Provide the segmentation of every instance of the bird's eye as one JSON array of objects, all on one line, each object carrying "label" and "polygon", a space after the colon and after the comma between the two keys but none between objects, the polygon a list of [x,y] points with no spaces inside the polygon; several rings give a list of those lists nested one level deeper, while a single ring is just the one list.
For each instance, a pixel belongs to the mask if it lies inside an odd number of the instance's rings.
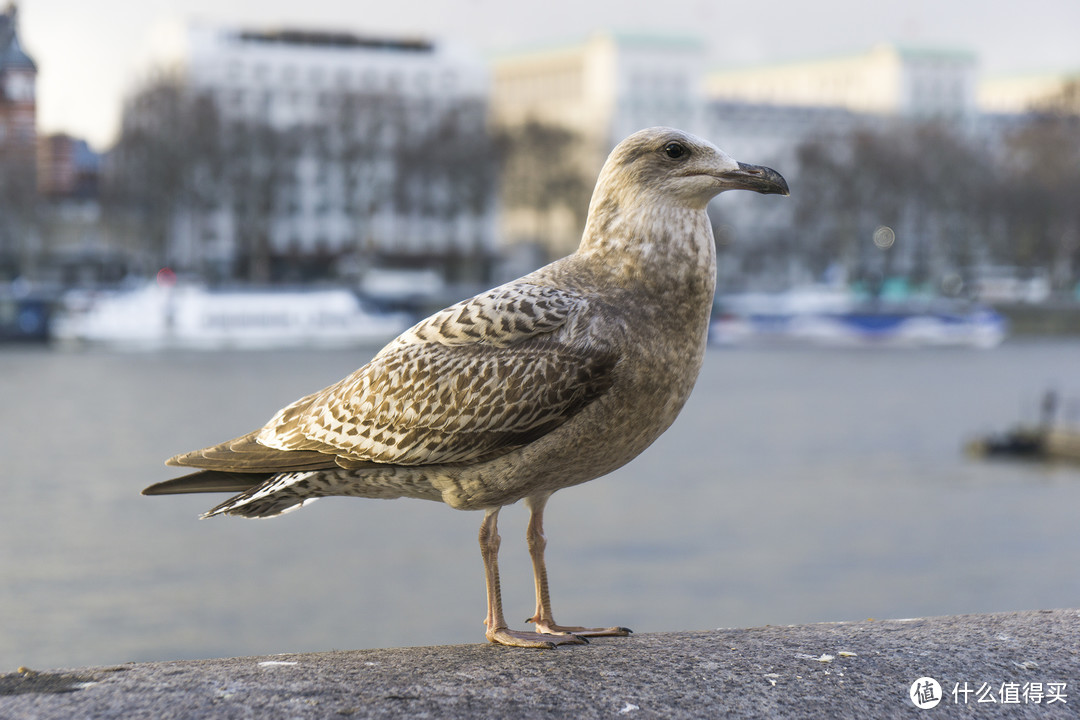
[{"label": "bird's eye", "polygon": [[678,142],[670,142],[663,148],[666,155],[672,159],[678,159],[688,154],[687,148],[682,144]]}]

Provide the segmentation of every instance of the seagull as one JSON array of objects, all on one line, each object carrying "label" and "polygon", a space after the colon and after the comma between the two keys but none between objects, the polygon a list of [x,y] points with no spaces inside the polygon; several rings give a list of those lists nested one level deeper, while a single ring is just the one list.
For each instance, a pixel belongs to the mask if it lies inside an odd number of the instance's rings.
[{"label": "seagull", "polygon": [[[455,509],[484,511],[479,537],[487,589],[486,640],[496,644],[534,648],[586,643],[589,636],[628,636],[630,629],[559,625],[553,617],[545,562],[544,509],[553,492],[609,474],[641,453],[672,424],[690,394],[702,364],[716,279],[715,242],[705,207],[714,196],[730,188],[788,196],[787,182],[774,169],[737,162],[707,141],[673,128],[653,127],[632,134],[610,152],[595,186],[581,243],[576,252],[524,276],[435,313],[394,339],[364,366],[337,383],[287,405],[259,430],[214,446],[172,457],[166,463],[199,471],[145,488],[144,495],[204,492],[238,493],[202,516],[272,517],[293,510],[323,496],[441,500]],[[497,519],[501,508],[523,499],[530,512],[526,535],[536,586],[535,632],[510,630],[504,617],[499,580]]]}]

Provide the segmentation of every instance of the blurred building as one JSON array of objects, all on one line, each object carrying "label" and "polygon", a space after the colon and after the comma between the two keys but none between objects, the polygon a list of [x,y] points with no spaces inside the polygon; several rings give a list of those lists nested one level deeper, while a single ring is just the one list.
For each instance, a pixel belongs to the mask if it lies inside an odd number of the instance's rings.
[{"label": "blurred building", "polygon": [[[710,138],[735,157],[754,163],[773,164],[795,182],[796,149],[807,140],[838,142],[859,127],[912,119],[968,120],[976,115],[977,64],[973,54],[961,50],[878,45],[864,52],[829,58],[707,72],[704,42],[692,38],[626,34],[597,33],[584,41],[515,52],[497,58],[493,65],[492,116],[495,127],[513,137],[513,131],[534,123],[567,129],[579,140],[578,152],[572,154],[590,185],[609,149],[632,131],[653,125],[672,125]],[[584,219],[581,210],[551,197],[526,206],[515,187],[540,171],[514,173],[510,166],[502,184],[500,234],[505,242],[537,242],[555,257],[572,251],[578,243]],[[715,211],[722,243],[737,242],[740,237],[776,235],[792,227],[791,207],[780,206],[762,214],[758,196],[743,194],[720,199]],[[557,154],[540,152],[531,164],[557,162]]]},{"label": "blurred building", "polygon": [[[573,148],[565,161],[573,164],[569,174],[581,176],[586,196],[609,150],[627,135],[646,126],[667,125],[701,133],[703,114],[702,73],[705,57],[705,44],[693,37],[600,32],[580,41],[512,52],[494,59],[491,104],[492,125],[511,140],[530,125],[562,129],[573,137]],[[507,244],[526,243],[542,245],[552,257],[572,253],[580,240],[584,219],[582,209],[567,201],[526,204],[530,188],[523,193],[514,184],[529,184],[530,167],[508,167],[502,182],[500,237]],[[536,158],[516,158],[524,163],[551,163],[557,158],[541,151]]]},{"label": "blurred building", "polygon": [[61,133],[39,137],[37,145],[37,170],[38,190],[41,195],[51,198],[73,198],[96,199],[98,195],[102,161],[101,155],[92,150],[86,141]]},{"label": "blurred building", "polygon": [[46,284],[89,284],[118,280],[125,272],[122,250],[114,246],[119,236],[106,228],[98,195],[102,158],[83,141],[63,134],[39,136],[36,129],[36,64],[21,45],[18,34],[17,7],[12,2],[0,14],[0,280],[17,277]]},{"label": "blurred building", "polygon": [[0,282],[24,274],[35,262],[39,244],[36,223],[35,149],[36,137],[36,83],[37,69],[35,63],[22,47],[18,36],[17,7],[11,2],[0,13]]},{"label": "blurred building", "polygon": [[[708,136],[738,159],[773,166],[783,173],[796,193],[799,186],[799,148],[808,143],[835,148],[840,158],[847,140],[858,130],[878,130],[907,123],[929,121],[970,125],[978,121],[976,90],[978,77],[976,56],[966,51],[949,48],[919,48],[880,43],[866,51],[819,58],[713,71],[705,78]],[[740,192],[717,201],[718,241],[733,251],[721,255],[720,272],[732,280],[746,273],[738,259],[757,253],[757,263],[778,261],[781,266],[758,268],[773,279],[793,283],[809,281],[804,268],[791,263],[791,253],[779,250],[799,243],[795,203],[770,204],[765,212],[760,197]],[[773,253],[759,253],[758,247],[777,248]]]},{"label": "blurred building", "polygon": [[[604,156],[617,141],[639,128],[660,124],[673,125],[704,136],[741,161],[771,165],[784,174],[795,193],[815,178],[799,176],[808,154],[827,164],[831,156],[839,164],[850,163],[854,138],[895,137],[908,143],[931,142],[951,134],[997,163],[1010,145],[1006,140],[1027,123],[1030,110],[1076,104],[1076,74],[1058,74],[980,81],[977,57],[969,51],[950,47],[919,47],[882,43],[861,52],[708,72],[703,43],[690,39],[600,32],[582,41],[518,51],[494,59],[491,118],[508,151],[500,184],[500,237],[507,244],[541,246],[549,257],[567,254],[577,246],[585,219],[584,203]],[[729,284],[753,275],[775,285],[818,281],[822,277],[820,257],[800,250],[810,231],[806,205],[734,192],[717,200],[711,212],[720,249],[720,271]],[[859,250],[838,258],[828,272],[835,281],[871,273],[910,273],[919,282],[956,264],[959,253],[941,251],[955,239],[955,217],[926,218],[925,207],[909,197],[889,221],[901,240],[884,253],[870,238],[872,224]],[[970,251],[975,262],[987,261],[985,243]],[[833,230],[818,222],[817,243]]]},{"label": "blurred building", "polygon": [[[799,149],[803,144],[811,142],[839,148],[853,132],[888,121],[880,117],[863,114],[844,107],[761,103],[733,100],[713,99],[706,104],[705,112],[706,136],[738,160],[774,167],[786,178],[793,192],[799,192]],[[721,249],[732,251],[720,254],[718,270],[725,286],[734,287],[745,270],[737,262],[745,250],[794,242],[796,224],[794,203],[748,193],[726,193],[713,202],[711,214],[716,224],[715,235]],[[773,267],[766,270],[769,274],[797,282],[800,267]],[[781,253],[775,253],[777,259],[785,261]]]},{"label": "blurred building", "polygon": [[718,70],[709,74],[705,83],[709,99],[769,105],[840,108],[851,112],[928,119],[957,119],[976,112],[977,62],[973,53],[953,49],[908,47],[890,44],[880,44],[863,53],[737,69]]},{"label": "blurred building", "polygon": [[13,1],[0,14],[0,148],[9,151],[20,149],[33,153],[36,140],[36,84],[37,68],[34,62],[21,46],[17,30],[17,7]]},{"label": "blurred building", "polygon": [[[476,159],[483,158],[486,131],[488,69],[478,57],[464,49],[424,39],[362,36],[349,33],[284,29],[270,32],[192,27],[185,65],[185,82],[192,93],[213,99],[216,132],[223,132],[222,162],[249,174],[234,177],[208,207],[193,207],[176,220],[170,260],[181,267],[215,266],[227,277],[245,256],[263,253],[275,278],[311,260],[348,273],[374,260],[409,266],[483,262],[494,250],[494,207],[490,200],[492,173],[484,176]],[[266,237],[255,243],[246,238],[253,204],[264,208]],[[273,181],[266,198],[254,199],[244,190]]]},{"label": "blurred building", "polygon": [[42,241],[42,261],[36,272],[39,279],[66,287],[74,286],[91,287],[118,283],[131,269],[132,260],[138,256],[138,239],[125,230],[115,217],[109,217],[103,211],[100,195],[103,157],[92,149],[85,140],[60,133],[38,137],[37,147],[37,187],[41,209],[40,226]]},{"label": "blurred building", "polygon": [[671,125],[693,130],[699,126],[703,99],[701,81],[705,44],[696,38],[642,34],[623,34],[602,32],[579,42],[518,51],[494,59],[491,115],[497,127],[517,127],[531,120],[571,129],[606,152],[623,137],[639,129],[655,125]]},{"label": "blurred building", "polygon": [[982,112],[992,114],[1023,114],[1047,105],[1060,97],[1068,84],[1080,82],[1080,72],[1049,72],[1016,74],[986,78],[978,86],[978,104]]}]

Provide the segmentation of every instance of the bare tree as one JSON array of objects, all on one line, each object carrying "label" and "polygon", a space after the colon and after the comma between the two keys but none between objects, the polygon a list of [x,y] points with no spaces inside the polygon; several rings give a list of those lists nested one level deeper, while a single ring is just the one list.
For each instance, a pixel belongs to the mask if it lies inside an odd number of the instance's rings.
[{"label": "bare tree", "polygon": [[341,170],[343,207],[353,229],[354,241],[353,251],[359,255],[369,257],[374,254],[372,219],[392,199],[392,149],[395,142],[395,128],[400,127],[403,113],[397,99],[383,93],[347,93],[338,97],[335,111],[331,116],[332,133],[335,139],[335,154]]},{"label": "bare tree", "polygon": [[1063,85],[1060,91],[1040,102],[1035,103],[1032,109],[1037,115],[1051,115],[1059,117],[1080,116],[1080,78],[1074,77]]},{"label": "bare tree", "polygon": [[22,145],[11,141],[0,144],[0,265],[10,265],[10,274],[17,274],[26,272],[35,259],[36,251],[35,239],[40,227],[41,210],[36,183],[36,167],[33,143]]},{"label": "bare tree", "polygon": [[1026,124],[1008,138],[1005,170],[998,193],[1000,203],[1007,213],[1008,249],[1015,264],[1044,266],[1052,269],[1052,280],[1058,288],[1072,288],[1077,281],[1080,268],[1080,184],[1080,79],[1066,85],[1058,95],[1039,105]]},{"label": "bare tree", "polygon": [[[224,195],[233,219],[236,253],[236,272],[242,279],[265,284],[271,280],[272,237],[276,224],[288,213],[295,199],[292,194],[296,184],[296,166],[303,140],[298,134],[280,130],[264,119],[232,121],[226,124],[223,143]],[[317,142],[321,135],[315,134],[313,139]]]},{"label": "bare tree", "polygon": [[531,120],[522,125],[502,131],[498,138],[502,159],[500,180],[503,208],[532,210],[540,221],[538,239],[547,239],[551,232],[546,222],[553,210],[560,209],[569,212],[578,230],[583,227],[587,215],[591,186],[590,173],[595,173],[596,168],[585,168],[581,161],[584,151],[584,139],[577,134],[566,128]]},{"label": "bare tree", "polygon": [[[482,101],[413,99],[390,93],[319,94],[319,111],[298,122],[284,124],[270,111],[273,98],[266,93],[263,113],[222,113],[211,95],[193,92],[175,75],[164,74],[154,78],[131,98],[126,109],[123,135],[115,151],[109,190],[113,206],[136,216],[154,256],[166,261],[186,237],[185,257],[199,257],[199,244],[216,232],[225,232],[234,247],[230,273],[256,283],[326,273],[343,254],[372,260],[375,255],[410,257],[427,263],[451,259],[464,266],[483,255],[482,220],[490,210],[497,156],[485,124],[486,112]],[[375,217],[395,217],[395,223],[432,220],[426,244],[419,248],[397,245],[398,233],[376,240]],[[476,238],[466,238],[473,217]],[[190,269],[208,271],[195,260]]]},{"label": "bare tree", "polygon": [[[971,142],[943,125],[930,123],[898,123],[884,130],[857,132],[841,143],[810,142],[798,148],[799,173],[815,180],[805,184],[796,199],[796,222],[812,269],[819,273],[827,263],[839,259],[865,276],[903,275],[918,284],[925,284],[944,268],[960,268],[971,264],[987,251],[993,220],[991,216],[995,170],[986,154]],[[874,243],[875,230],[886,226],[894,239]]]},{"label": "bare tree", "polygon": [[111,210],[134,214],[143,233],[145,249],[157,264],[169,263],[177,217],[181,211],[211,207],[221,191],[221,145],[220,120],[215,103],[210,95],[193,93],[176,73],[159,73],[129,99],[124,110],[121,136],[111,154],[104,194],[106,205]]},{"label": "bare tree", "polygon": [[410,114],[398,139],[396,154],[397,171],[394,186],[395,203],[405,211],[433,221],[444,235],[441,244],[450,249],[451,273],[461,275],[470,267],[483,264],[485,252],[480,234],[481,222],[473,223],[473,237],[457,237],[461,221],[471,218],[478,221],[487,216],[494,199],[494,180],[498,160],[495,145],[485,126],[485,106],[479,101],[457,100],[443,103],[436,113]]}]

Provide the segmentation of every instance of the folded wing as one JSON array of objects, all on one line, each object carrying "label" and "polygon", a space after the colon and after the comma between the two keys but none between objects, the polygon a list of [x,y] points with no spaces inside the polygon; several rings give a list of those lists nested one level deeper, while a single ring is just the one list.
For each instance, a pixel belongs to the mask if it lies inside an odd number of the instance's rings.
[{"label": "folded wing", "polygon": [[379,353],[372,361],[338,383],[301,399],[281,411],[261,430],[220,445],[173,458],[169,464],[238,472],[277,472],[335,467],[360,468],[374,464],[417,465],[484,461],[523,446],[562,424],[608,389],[618,356],[603,347],[567,341],[564,325],[582,321],[588,301],[565,291],[543,286],[516,284],[500,287],[442,311],[413,327]]}]

